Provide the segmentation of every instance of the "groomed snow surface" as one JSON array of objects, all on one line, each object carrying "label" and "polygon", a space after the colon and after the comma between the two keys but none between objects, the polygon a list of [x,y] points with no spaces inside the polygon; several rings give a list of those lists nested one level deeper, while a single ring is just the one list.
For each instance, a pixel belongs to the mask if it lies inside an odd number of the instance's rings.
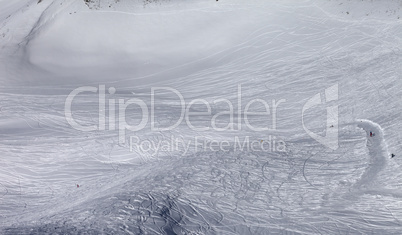
[{"label": "groomed snow surface", "polygon": [[[82,0],[0,0],[0,234],[13,234],[401,234],[402,228],[402,97],[402,2],[397,0],[371,1],[321,0],[280,0],[204,0],[184,1],[96,0],[87,4]],[[136,104],[128,106],[125,115],[127,125],[136,126],[145,121],[141,130],[117,130],[122,123],[119,100],[144,102],[149,116]],[[80,87],[85,89],[71,101],[72,118],[83,127],[95,126],[97,130],[85,131],[72,127],[67,111],[69,94]],[[205,112],[191,115],[191,126],[184,119],[178,123],[183,112]],[[238,146],[246,140],[255,144],[250,148]],[[228,143],[222,149],[212,143]],[[246,109],[260,114],[244,114]],[[176,125],[173,129],[153,130]],[[260,113],[267,110],[262,101],[267,103],[269,113]],[[327,140],[335,132],[337,139]],[[258,132],[257,128],[270,128]]]}]

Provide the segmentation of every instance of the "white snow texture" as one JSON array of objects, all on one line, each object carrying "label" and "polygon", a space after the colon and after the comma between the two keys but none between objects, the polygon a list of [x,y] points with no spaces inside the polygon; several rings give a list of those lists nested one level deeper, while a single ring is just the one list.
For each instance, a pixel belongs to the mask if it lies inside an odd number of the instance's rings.
[{"label": "white snow texture", "polygon": [[[0,0],[0,234],[402,234],[402,1],[398,0],[151,0]],[[82,88],[86,90],[71,99],[71,118],[68,117],[68,100],[73,91]],[[97,130],[87,131],[72,127],[72,119],[79,126]]]}]

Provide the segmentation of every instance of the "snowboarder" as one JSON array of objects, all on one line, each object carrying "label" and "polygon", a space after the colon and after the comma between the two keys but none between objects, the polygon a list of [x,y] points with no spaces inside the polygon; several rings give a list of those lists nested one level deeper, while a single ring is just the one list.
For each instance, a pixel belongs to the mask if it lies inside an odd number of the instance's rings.
[{"label": "snowboarder", "polygon": [[392,153],[391,156],[391,158],[395,157],[395,154]]}]

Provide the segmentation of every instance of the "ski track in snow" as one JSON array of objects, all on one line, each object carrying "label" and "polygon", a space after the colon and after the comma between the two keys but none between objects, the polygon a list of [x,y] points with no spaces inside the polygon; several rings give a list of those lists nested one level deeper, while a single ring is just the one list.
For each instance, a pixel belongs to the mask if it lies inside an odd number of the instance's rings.
[{"label": "ski track in snow", "polygon": [[[380,125],[376,123],[369,120],[357,120],[358,126],[366,131],[368,137],[367,142],[367,146],[369,151],[370,159],[369,167],[368,168],[361,177],[359,181],[355,183],[354,187],[358,189],[365,187],[370,187],[370,183],[371,184],[375,183],[376,177],[381,170],[386,166],[387,159],[390,157],[384,137],[384,132]],[[375,135],[372,137],[369,136],[370,131]]]},{"label": "ski track in snow", "polygon": [[[343,195],[338,195],[340,198],[345,199],[340,202],[336,202],[336,204],[330,206],[337,208],[343,208],[347,207],[351,203],[357,201],[359,197],[365,194],[384,195],[391,195],[398,198],[401,196],[398,193],[392,194],[392,192],[383,189],[381,183],[378,182],[377,179],[378,174],[386,167],[388,159],[391,157],[387,149],[387,145],[384,136],[384,132],[379,124],[369,120],[359,119],[352,125],[356,125],[364,130],[366,134],[367,138],[366,144],[368,149],[369,161],[368,165],[366,169],[362,174],[359,179],[356,180],[350,188],[348,192]],[[370,132],[374,133],[374,136],[370,137]]]},{"label": "ski track in snow", "polygon": [[[399,126],[398,116],[389,112],[399,101],[401,86],[399,74],[392,69],[402,57],[397,49],[401,44],[393,34],[398,30],[399,24],[379,21],[359,22],[332,15],[323,18],[300,9],[314,7],[304,2],[302,6],[277,4],[278,13],[265,24],[253,27],[235,43],[229,42],[222,48],[185,60],[181,58],[158,72],[136,77],[124,76],[120,79],[103,81],[118,88],[120,98],[138,97],[149,103],[149,86],[165,84],[181,91],[186,98],[227,98],[235,101],[237,84],[242,84],[244,100],[256,97],[266,99],[286,98],[287,102],[279,112],[278,128],[288,141],[288,152],[219,152],[207,151],[191,152],[183,156],[176,152],[152,156],[139,152],[129,153],[127,145],[118,145],[116,132],[81,132],[74,130],[66,123],[63,112],[65,97],[74,87],[94,82],[85,78],[73,80],[58,78],[63,87],[49,85],[31,88],[27,85],[3,87],[0,94],[1,132],[0,149],[5,157],[0,163],[0,228],[6,234],[24,233],[29,234],[58,233],[81,234],[117,233],[140,234],[400,234],[402,218],[398,173],[390,169],[388,146],[384,131],[391,132]],[[306,99],[335,83],[340,84],[340,141],[340,150],[331,152],[301,133],[300,110]],[[198,134],[219,139],[232,138],[233,132],[207,133],[192,131],[182,125],[170,132],[149,133],[145,131],[137,133],[145,140],[168,139],[172,134],[187,140]],[[81,108],[74,113],[76,118],[87,124],[97,124],[97,97],[85,94],[77,99],[75,105]],[[157,124],[172,124],[180,112],[172,97],[166,94],[159,102],[167,107],[158,110]],[[40,32],[49,29],[43,23],[58,17],[56,13],[50,17],[45,14],[36,21],[38,31],[24,39],[28,51],[36,48],[35,41],[48,40]],[[224,12],[213,7],[191,8],[191,16],[202,12],[212,17]],[[82,15],[100,16],[91,22],[118,14],[100,11],[93,14],[87,11],[83,14],[77,14],[77,19],[88,19]],[[53,7],[61,14],[68,8],[66,1],[54,1]],[[243,131],[240,136],[249,135],[259,140],[267,140],[267,134]],[[229,4],[230,10],[244,12],[248,19],[251,6],[245,7]],[[282,26],[283,15],[295,15],[299,17],[286,26]],[[150,13],[124,13],[135,17],[158,16],[158,11]],[[311,115],[305,119],[314,127],[322,124]],[[364,119],[353,121],[357,116],[380,120],[383,128],[375,122]],[[188,12],[186,11],[164,11],[165,16]],[[130,121],[138,120],[140,115],[132,114]],[[369,138],[368,131],[373,131],[376,135]],[[56,8],[59,2],[66,4],[61,8]],[[197,124],[203,124],[205,120],[200,118]],[[384,103],[383,107],[375,107],[380,102]],[[258,124],[263,121],[250,118]],[[393,178],[383,176],[395,174]],[[383,76],[378,82],[376,76]]]}]

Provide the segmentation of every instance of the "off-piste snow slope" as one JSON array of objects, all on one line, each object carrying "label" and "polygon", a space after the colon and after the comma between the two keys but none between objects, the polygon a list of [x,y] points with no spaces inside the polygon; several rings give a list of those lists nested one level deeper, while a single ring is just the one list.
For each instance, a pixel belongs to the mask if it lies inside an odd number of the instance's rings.
[{"label": "off-piste snow slope", "polygon": [[402,120],[402,18],[402,1],[290,0],[277,1],[255,0],[134,1],[124,0],[95,0],[87,3],[82,0],[0,0],[0,234],[304,234],[400,234],[402,230]]}]

